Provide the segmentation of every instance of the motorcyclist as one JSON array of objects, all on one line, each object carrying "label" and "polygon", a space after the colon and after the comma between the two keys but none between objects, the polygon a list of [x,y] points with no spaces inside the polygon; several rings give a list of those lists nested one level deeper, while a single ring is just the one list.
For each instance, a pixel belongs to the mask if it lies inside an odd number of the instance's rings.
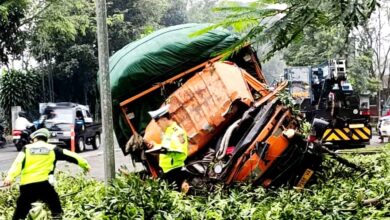
[{"label": "motorcyclist", "polygon": [[26,117],[26,113],[24,111],[21,111],[17,113],[19,117],[18,117],[15,122],[15,126],[14,130],[18,130],[23,131],[34,126],[34,124],[27,120]]}]

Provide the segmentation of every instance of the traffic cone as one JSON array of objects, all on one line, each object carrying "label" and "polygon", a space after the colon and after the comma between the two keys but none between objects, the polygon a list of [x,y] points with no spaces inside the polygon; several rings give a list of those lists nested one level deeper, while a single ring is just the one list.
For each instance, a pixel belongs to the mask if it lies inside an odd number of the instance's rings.
[{"label": "traffic cone", "polygon": [[75,152],[75,134],[74,127],[72,124],[71,129],[71,134],[70,132],[71,139],[70,143],[71,145],[71,151],[74,152]]}]

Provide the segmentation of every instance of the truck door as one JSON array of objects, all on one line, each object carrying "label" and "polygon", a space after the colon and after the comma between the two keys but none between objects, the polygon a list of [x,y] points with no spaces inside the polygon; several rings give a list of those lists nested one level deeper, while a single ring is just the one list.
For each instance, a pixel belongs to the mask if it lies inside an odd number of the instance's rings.
[{"label": "truck door", "polygon": [[91,115],[89,111],[84,109],[83,108],[82,112],[85,124],[92,124],[93,122],[92,116]]}]

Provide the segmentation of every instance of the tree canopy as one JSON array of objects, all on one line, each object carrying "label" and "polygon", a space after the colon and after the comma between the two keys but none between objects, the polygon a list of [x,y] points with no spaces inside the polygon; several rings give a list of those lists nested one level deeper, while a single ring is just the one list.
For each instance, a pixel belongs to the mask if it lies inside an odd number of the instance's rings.
[{"label": "tree canopy", "polygon": [[295,41],[300,41],[305,37],[305,28],[312,28],[312,30],[320,30],[326,27],[343,27],[347,36],[350,31],[367,20],[375,9],[378,4],[377,0],[327,0],[323,1],[311,0],[258,0],[244,6],[242,3],[229,3],[225,6],[216,8],[215,11],[226,13],[226,17],[221,21],[198,33],[199,34],[213,28],[222,27],[232,28],[236,31],[242,34],[243,38],[228,50],[231,51],[240,48],[249,41],[259,43],[267,46],[265,54],[265,58],[269,58],[273,56],[275,52],[285,48]]},{"label": "tree canopy", "polygon": [[[107,8],[110,55],[125,45],[163,27],[188,22],[215,22],[208,29],[216,28],[221,26],[231,28],[241,35],[243,39],[229,49],[239,48],[249,41],[264,45],[265,58],[269,58],[277,51],[287,48],[284,57],[289,64],[302,65],[317,63],[333,54],[343,54],[349,34],[353,28],[365,22],[377,6],[377,0],[327,0],[323,1],[309,0],[259,0],[248,4],[240,3],[225,3],[211,11],[213,7],[219,4],[219,0],[163,0],[159,1],[147,0],[107,0]],[[0,5],[0,63],[7,64],[11,60],[22,58],[27,54],[40,64],[24,71],[32,71],[39,76],[41,90],[34,102],[61,101],[72,101],[90,105],[93,111],[98,101],[97,84],[97,52],[95,10],[93,0],[41,0],[37,1],[23,0],[3,0]],[[4,74],[9,74],[13,71],[8,71]]]},{"label": "tree canopy", "polygon": [[[39,96],[32,98],[31,105],[23,105],[24,108],[34,108],[40,102],[57,101],[71,101],[89,105],[93,111],[98,109],[97,74],[98,69],[97,56],[97,46],[95,12],[94,0],[69,0],[65,1],[53,0],[42,0],[38,1],[24,0],[5,0],[0,3],[0,43],[1,47],[0,54],[0,63],[6,65],[11,61],[21,58],[27,63],[35,60],[39,65],[24,65],[22,72],[33,72],[37,77],[33,79],[38,81]],[[190,22],[199,22],[198,18],[202,16],[204,21],[212,19],[207,14],[211,14],[211,7],[215,4],[215,0],[198,0],[193,2],[188,0],[163,0],[159,1],[147,0],[107,0],[107,18],[110,54],[120,49],[127,44],[163,27]],[[11,82],[11,74],[14,70],[10,69],[4,73],[2,79],[4,83]],[[8,113],[7,104],[3,101],[3,109]],[[196,11],[200,8],[193,9],[201,5],[205,11]],[[23,90],[23,84],[14,84],[20,86],[19,90]],[[4,94],[0,90],[0,97]],[[31,56],[32,60],[27,59]]]},{"label": "tree canopy", "polygon": [[24,49],[25,44],[24,39],[26,34],[20,27],[24,18],[26,17],[26,12],[28,5],[28,0],[2,0],[0,6],[0,64],[4,63],[7,64],[9,60],[9,55],[19,55]]}]

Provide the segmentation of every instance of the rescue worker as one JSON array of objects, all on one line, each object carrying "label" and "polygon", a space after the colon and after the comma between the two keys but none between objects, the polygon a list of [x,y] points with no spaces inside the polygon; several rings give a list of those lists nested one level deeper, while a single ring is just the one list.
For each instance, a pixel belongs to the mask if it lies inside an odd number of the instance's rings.
[{"label": "rescue worker", "polygon": [[50,133],[46,128],[42,128],[31,134],[32,144],[26,145],[16,158],[12,165],[4,182],[4,186],[10,186],[17,176],[21,175],[20,180],[20,195],[16,202],[17,206],[13,216],[13,220],[20,219],[25,219],[30,209],[33,202],[40,200],[44,202],[48,205],[54,219],[60,219],[63,212],[58,195],[55,190],[50,181],[55,168],[56,161],[63,160],[78,164],[84,171],[88,171],[90,167],[87,161],[75,153],[72,152],[47,143]]},{"label": "rescue worker", "polygon": [[15,121],[15,126],[14,130],[24,131],[25,130],[29,128],[34,126],[34,124],[27,120],[26,117],[26,113],[24,111],[20,111],[19,113],[18,111],[18,117]]},{"label": "rescue worker", "polygon": [[159,165],[163,173],[161,177],[171,183],[174,182],[184,190],[188,190],[188,185],[185,181],[186,177],[186,173],[182,171],[182,167],[185,165],[185,161],[187,157],[188,153],[188,144],[187,135],[185,131],[174,121],[170,118],[168,110],[169,110],[169,105],[166,105],[155,111],[148,112],[150,115],[156,122],[163,131],[161,144],[151,143],[147,143],[148,147],[153,147],[152,149],[145,152],[150,153],[159,153]]}]

